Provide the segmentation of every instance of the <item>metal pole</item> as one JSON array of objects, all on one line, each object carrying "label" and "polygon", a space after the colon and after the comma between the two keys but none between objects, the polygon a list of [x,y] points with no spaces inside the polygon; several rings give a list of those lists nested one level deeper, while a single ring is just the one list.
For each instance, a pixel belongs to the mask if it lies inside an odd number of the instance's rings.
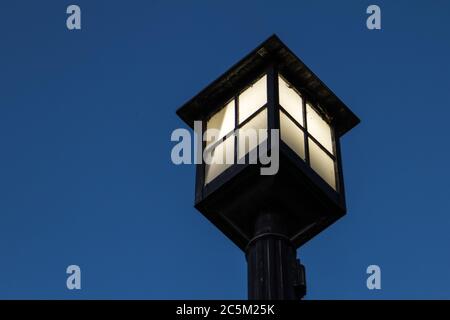
[{"label": "metal pole", "polygon": [[259,215],[255,221],[254,236],[247,246],[246,251],[246,256],[248,268],[248,296],[249,300],[297,300],[302,298],[306,293],[305,271],[303,266],[296,257],[296,250],[289,239],[286,235],[286,227],[283,223],[281,216],[275,213],[270,212]]}]

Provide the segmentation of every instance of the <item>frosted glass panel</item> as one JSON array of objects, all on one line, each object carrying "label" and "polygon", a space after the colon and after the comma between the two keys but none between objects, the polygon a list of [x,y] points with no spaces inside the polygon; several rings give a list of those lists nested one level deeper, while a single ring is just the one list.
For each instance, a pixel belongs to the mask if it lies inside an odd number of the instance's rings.
[{"label": "frosted glass panel", "polygon": [[314,142],[310,139],[308,139],[309,145],[310,164],[314,171],[320,175],[333,189],[336,189],[335,172],[334,161]]},{"label": "frosted glass panel", "polygon": [[267,76],[265,75],[250,87],[240,94],[239,99],[239,124],[246,119],[251,115],[258,109],[263,106],[267,103]]},{"label": "frosted glass panel", "polygon": [[205,164],[205,184],[210,182],[229,167],[234,164],[234,143],[235,139],[234,135],[232,135],[219,144],[213,148],[210,164]]},{"label": "frosted glass panel", "polygon": [[279,100],[280,104],[297,122],[303,126],[303,105],[301,96],[293,89],[289,85],[283,78],[279,76],[278,78],[279,82]]},{"label": "frosted glass panel", "polygon": [[256,148],[258,144],[264,141],[267,137],[267,130],[264,135],[260,135],[259,129],[267,129],[267,110],[266,108],[261,111],[248,122],[238,130],[238,158],[242,158],[249,152]]},{"label": "frosted glass panel", "polygon": [[310,134],[331,153],[333,154],[333,147],[332,140],[331,129],[328,123],[307,103],[307,129]]},{"label": "frosted glass panel", "polygon": [[281,139],[294,151],[304,160],[305,158],[304,134],[302,130],[290,120],[288,116],[283,113],[285,112],[280,111],[280,119]]},{"label": "frosted glass panel", "polygon": [[212,133],[207,131],[205,135],[206,139],[206,144],[207,146],[218,140],[223,137],[227,134],[234,130],[235,120],[235,103],[234,99],[218,112],[211,117],[207,122],[207,129],[218,129],[218,135]]}]

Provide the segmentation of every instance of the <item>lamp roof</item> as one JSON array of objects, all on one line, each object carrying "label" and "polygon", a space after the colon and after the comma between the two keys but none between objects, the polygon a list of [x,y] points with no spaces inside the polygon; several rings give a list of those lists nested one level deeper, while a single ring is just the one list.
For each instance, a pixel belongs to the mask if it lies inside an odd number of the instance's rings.
[{"label": "lamp roof", "polygon": [[192,128],[195,120],[202,120],[214,111],[211,106],[215,101],[219,101],[225,99],[239,90],[244,86],[252,81],[263,68],[271,63],[276,63],[280,72],[287,76],[292,85],[304,89],[318,101],[321,107],[333,121],[335,125],[337,135],[341,136],[358,124],[360,120],[299,58],[276,36],[276,35],[272,35],[256,48],[222,75],[210,84],[194,97],[177,110],[178,116]]}]

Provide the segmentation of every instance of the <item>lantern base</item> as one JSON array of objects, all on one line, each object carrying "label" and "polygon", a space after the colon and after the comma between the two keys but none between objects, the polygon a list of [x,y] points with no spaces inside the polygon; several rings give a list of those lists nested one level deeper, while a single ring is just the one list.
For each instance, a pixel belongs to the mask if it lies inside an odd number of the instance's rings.
[{"label": "lantern base", "polygon": [[344,194],[336,192],[311,169],[307,164],[281,143],[280,148],[279,169],[276,175],[260,175],[261,164],[234,165],[227,169],[224,173],[200,190],[196,197],[195,207],[244,252],[246,247],[255,234],[255,223],[258,216],[269,208],[274,213],[281,216],[286,229],[285,236],[289,238],[296,249],[324,230],[345,214],[345,205]]}]

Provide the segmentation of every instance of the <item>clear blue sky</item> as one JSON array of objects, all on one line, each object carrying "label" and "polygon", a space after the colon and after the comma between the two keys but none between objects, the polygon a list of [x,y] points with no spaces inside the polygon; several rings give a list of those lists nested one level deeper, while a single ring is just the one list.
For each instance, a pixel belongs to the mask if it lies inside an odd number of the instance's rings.
[{"label": "clear blue sky", "polygon": [[[299,254],[307,269],[308,299],[361,298],[450,298],[450,182],[448,128],[450,113],[450,34],[448,1],[157,1],[2,1],[0,5],[0,298],[33,298],[246,299],[246,263],[242,253],[193,208],[194,166],[174,166],[170,159],[172,129],[185,126],[174,112],[176,109],[274,32],[362,119],[362,123],[342,139],[348,210],[348,215],[299,250]],[[66,7],[74,2],[82,9],[82,30],[73,32],[66,30]],[[66,266],[76,264],[82,268],[82,290],[77,292],[66,290]],[[382,269],[382,290],[376,292],[366,289],[366,267],[377,263]],[[382,9],[382,31],[369,31],[366,27],[366,7],[377,3]]]}]

